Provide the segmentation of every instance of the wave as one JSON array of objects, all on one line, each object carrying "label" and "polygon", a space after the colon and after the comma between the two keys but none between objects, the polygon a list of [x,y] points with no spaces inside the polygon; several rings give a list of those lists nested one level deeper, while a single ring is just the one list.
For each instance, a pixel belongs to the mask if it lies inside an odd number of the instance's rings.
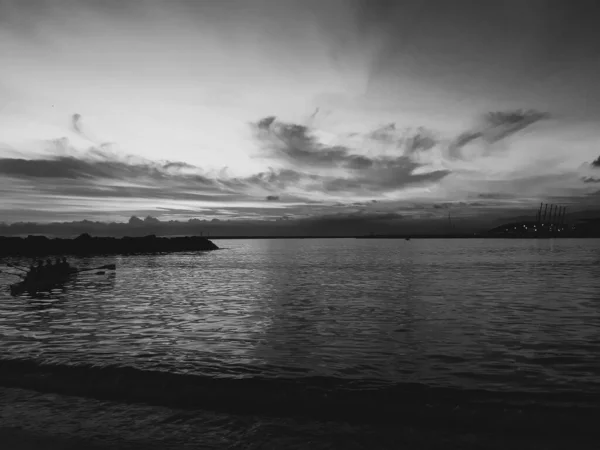
[{"label": "wave", "polygon": [[253,376],[237,376],[215,377],[136,369],[132,367],[46,364],[31,360],[0,359],[0,385],[4,386],[123,402],[142,403],[187,409],[201,409],[236,414],[267,415],[281,417],[304,417],[321,420],[341,420],[350,422],[379,423],[392,421],[415,422],[455,427],[468,423],[470,427],[518,421],[529,430],[536,424],[543,428],[554,421],[564,427],[569,423],[580,428],[592,429],[600,417],[600,395],[577,392],[567,393],[498,392],[426,386],[418,383],[383,383],[377,380],[348,380],[326,377],[268,378]]}]

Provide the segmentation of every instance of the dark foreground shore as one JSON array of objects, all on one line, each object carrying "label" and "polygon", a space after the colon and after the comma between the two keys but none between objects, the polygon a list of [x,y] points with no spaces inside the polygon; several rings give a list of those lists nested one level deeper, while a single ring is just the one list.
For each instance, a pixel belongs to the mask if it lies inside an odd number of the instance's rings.
[{"label": "dark foreground shore", "polygon": [[214,243],[202,236],[163,238],[154,236],[113,238],[109,237],[94,237],[84,234],[74,239],[50,239],[44,236],[30,236],[26,238],[12,237],[0,237],[0,256],[22,256],[63,255],[83,255],[132,254],[149,253],[217,250],[218,248]]},{"label": "dark foreground shore", "polygon": [[424,423],[418,426],[400,421],[393,424],[369,425],[345,422],[341,420],[322,421],[294,418],[278,418],[256,415],[225,414],[201,409],[187,410],[152,405],[102,401],[90,398],[0,387],[0,447],[9,450],[63,450],[88,449],[92,450],[115,449],[141,450],[168,449],[230,449],[234,450],[287,449],[471,449],[503,450],[508,448],[533,450],[538,449],[556,450],[568,448],[575,448],[584,450],[597,448],[596,436],[555,432],[515,433],[510,431],[471,428],[467,430],[438,427]]},{"label": "dark foreground shore", "polygon": [[[301,449],[441,448],[524,449],[595,448],[586,444],[600,442],[600,403],[597,396],[584,393],[544,393],[469,391],[460,389],[436,388],[410,383],[378,387],[376,383],[319,377],[291,379],[266,379],[247,374],[242,377],[213,377],[141,370],[132,368],[41,364],[31,361],[4,360],[0,365],[0,443],[12,440],[14,449],[36,448],[40,449],[77,448],[76,442],[89,441],[85,448],[160,448]],[[33,440],[42,441],[45,436],[52,440],[54,446],[28,446]]]}]

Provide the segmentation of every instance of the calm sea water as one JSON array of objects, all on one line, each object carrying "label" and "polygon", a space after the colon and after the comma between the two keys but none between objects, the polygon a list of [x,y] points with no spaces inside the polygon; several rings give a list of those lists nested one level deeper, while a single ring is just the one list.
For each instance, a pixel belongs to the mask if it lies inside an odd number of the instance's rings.
[{"label": "calm sea water", "polygon": [[370,240],[338,239],[334,240],[233,240],[216,242],[222,249],[214,252],[140,256],[86,258],[72,261],[81,268],[116,262],[116,274],[87,274],[42,298],[12,297],[3,291],[0,304],[1,359],[24,359],[61,364],[128,366],[213,377],[320,377],[388,383],[415,382],[428,385],[508,391],[571,391],[600,392],[600,240]]},{"label": "calm sea water", "polygon": [[[570,410],[551,414],[552,405],[600,405],[600,240],[334,240],[217,240],[221,250],[203,253],[84,258],[71,261],[78,267],[93,267],[116,262],[116,274],[83,274],[60,289],[43,295],[12,297],[5,290],[0,293],[0,387],[0,402],[0,425],[24,427],[33,431],[58,430],[71,436],[147,440],[167,449],[165,438],[182,445],[196,442],[211,448],[399,448],[399,441],[421,446],[446,439],[427,430],[415,435],[410,427],[400,439],[397,426],[407,426],[412,416],[426,426],[452,427],[459,416],[474,429],[518,421],[525,431],[536,427],[544,437],[553,430],[564,431],[569,417],[577,435],[595,430],[598,417]],[[44,397],[15,387],[79,395],[75,397]],[[138,400],[176,410],[136,406],[121,401]],[[394,418],[394,427],[380,428],[382,420]],[[180,407],[197,408],[188,415],[178,412]],[[290,420],[302,412],[303,422]]]}]

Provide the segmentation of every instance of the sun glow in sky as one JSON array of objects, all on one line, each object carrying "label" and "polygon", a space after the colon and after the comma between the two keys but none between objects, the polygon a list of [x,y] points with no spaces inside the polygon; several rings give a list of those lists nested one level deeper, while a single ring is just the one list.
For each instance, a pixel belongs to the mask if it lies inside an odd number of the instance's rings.
[{"label": "sun glow in sky", "polygon": [[456,202],[476,215],[489,213],[489,208],[530,209],[545,200],[584,207],[598,203],[600,169],[593,162],[600,154],[600,105],[597,81],[600,65],[598,8],[594,2],[520,1],[432,1],[398,2],[346,0],[315,1],[261,0],[183,1],[3,1],[0,9],[0,221],[115,220],[148,213],[156,217],[256,218],[299,217],[345,212],[410,214],[411,208]]}]

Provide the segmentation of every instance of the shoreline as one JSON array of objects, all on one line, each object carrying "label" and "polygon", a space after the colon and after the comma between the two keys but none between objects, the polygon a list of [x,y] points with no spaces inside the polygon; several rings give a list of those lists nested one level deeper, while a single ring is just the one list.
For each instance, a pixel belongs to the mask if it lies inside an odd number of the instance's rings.
[{"label": "shoreline", "polygon": [[500,430],[541,433],[552,424],[562,431],[577,434],[592,430],[600,418],[600,393],[534,392],[470,390],[429,386],[412,383],[400,383],[373,389],[373,382],[360,386],[349,380],[318,377],[296,379],[248,377],[227,378],[138,369],[126,366],[104,366],[60,365],[29,360],[3,360],[0,365],[0,387],[29,390],[52,395],[61,395],[129,404],[143,404],[182,410],[202,409],[229,415],[257,415],[265,417],[298,418],[323,422],[339,420],[356,425],[388,424],[399,421],[410,426],[493,432]]},{"label": "shoreline", "polygon": [[187,235],[176,235],[132,237],[92,236],[84,234],[75,238],[55,237],[48,237],[44,235],[14,236],[0,236],[0,257],[9,256],[53,255],[58,254],[87,255],[133,254],[156,253],[170,253],[192,251],[208,251],[220,249],[212,240],[287,240],[314,239],[389,239],[406,240],[491,239],[549,240],[562,239],[600,239],[600,235],[562,234],[554,236],[548,235],[525,235],[465,233],[461,234],[422,234],[348,235],[288,235],[284,236],[262,235],[219,235],[209,236]]},{"label": "shoreline", "polygon": [[213,242],[204,237],[197,236],[187,237],[158,237],[154,235],[142,237],[124,237],[120,238],[106,237],[92,237],[86,233],[74,239],[54,238],[50,239],[45,236],[30,236],[26,238],[14,237],[0,237],[0,256],[19,256],[64,255],[103,255],[134,254],[193,251],[210,251],[220,249]]},{"label": "shoreline", "polygon": [[361,425],[334,419],[328,421],[293,418],[267,417],[256,415],[227,414],[199,409],[187,410],[151,405],[99,400],[76,396],[42,393],[31,390],[0,387],[0,441],[7,450],[72,450],[84,448],[92,450],[115,449],[141,450],[193,448],[214,449],[223,448],[253,450],[266,448],[308,448],[334,448],[362,449],[431,448],[454,448],[499,450],[509,448],[520,449],[541,448],[555,450],[573,447],[584,450],[596,448],[598,433],[593,426],[583,433],[565,433],[558,424],[548,424],[546,430],[541,429],[525,433],[513,433],[501,427],[485,430],[473,425],[468,428],[437,427],[434,423],[407,424],[400,418],[389,424]]}]

